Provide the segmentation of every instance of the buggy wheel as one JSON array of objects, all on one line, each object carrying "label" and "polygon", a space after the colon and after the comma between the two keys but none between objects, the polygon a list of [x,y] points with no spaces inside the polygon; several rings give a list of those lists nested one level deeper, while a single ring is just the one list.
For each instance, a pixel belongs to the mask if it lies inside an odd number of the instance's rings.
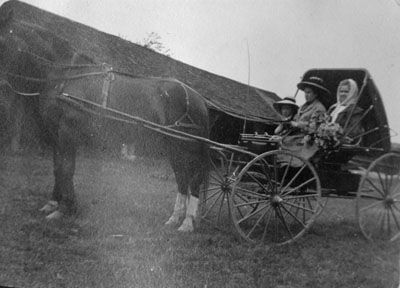
[{"label": "buggy wheel", "polygon": [[233,152],[217,149],[212,151],[211,171],[209,175],[209,181],[207,186],[200,191],[199,214],[201,221],[205,222],[218,229],[223,230],[229,227],[230,221],[229,209],[228,207],[229,195],[232,190],[232,186],[240,169],[239,165],[236,161],[235,155]]},{"label": "buggy wheel", "polygon": [[356,214],[360,228],[365,237],[370,240],[393,240],[399,237],[400,229],[400,154],[393,153],[389,153],[381,156],[371,163],[369,167],[361,179],[358,190],[356,204]]},{"label": "buggy wheel", "polygon": [[323,208],[320,181],[315,169],[311,163],[303,158],[295,155],[289,151],[275,150],[260,155],[248,163],[241,171],[233,187],[229,202],[232,220],[239,235],[245,240],[252,243],[275,246],[290,243],[299,238],[312,224]]}]

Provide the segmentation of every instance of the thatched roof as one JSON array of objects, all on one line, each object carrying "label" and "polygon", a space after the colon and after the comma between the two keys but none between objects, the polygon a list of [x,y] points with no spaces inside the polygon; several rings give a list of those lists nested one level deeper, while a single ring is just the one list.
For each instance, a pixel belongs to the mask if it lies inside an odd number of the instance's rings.
[{"label": "thatched roof", "polygon": [[119,70],[140,76],[170,77],[175,78],[185,83],[213,102],[224,109],[234,113],[264,117],[277,118],[271,104],[280,98],[274,93],[263,90],[225,78],[191,66],[141,46],[115,36],[97,30],[88,26],[70,20],[19,1],[12,0],[3,4],[0,10],[14,8],[15,18],[39,25],[55,33],[66,40],[78,51],[87,55],[99,63],[105,62],[113,66],[115,70]]}]

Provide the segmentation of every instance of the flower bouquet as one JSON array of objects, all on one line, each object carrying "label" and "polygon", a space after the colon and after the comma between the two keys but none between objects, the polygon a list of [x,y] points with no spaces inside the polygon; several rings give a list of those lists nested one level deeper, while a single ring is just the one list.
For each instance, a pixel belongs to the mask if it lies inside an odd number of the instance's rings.
[{"label": "flower bouquet", "polygon": [[312,117],[309,124],[307,128],[307,134],[304,140],[310,143],[315,143],[320,149],[325,150],[333,150],[341,143],[341,139],[343,135],[343,129],[338,123],[334,123],[330,122],[331,118],[327,113],[319,113]]}]

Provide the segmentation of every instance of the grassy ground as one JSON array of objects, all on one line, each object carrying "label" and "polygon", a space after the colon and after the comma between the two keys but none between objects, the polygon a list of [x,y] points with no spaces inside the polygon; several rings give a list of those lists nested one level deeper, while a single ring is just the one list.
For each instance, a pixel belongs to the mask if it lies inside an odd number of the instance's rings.
[{"label": "grassy ground", "polygon": [[176,188],[173,178],[156,177],[170,171],[163,161],[139,160],[132,163],[117,159],[79,156],[75,185],[80,205],[77,217],[55,222],[47,222],[37,210],[48,200],[52,187],[52,165],[50,156],[25,155],[21,156],[1,156],[0,168],[0,285],[20,287],[268,287],[276,288],[303,287],[397,287],[397,271],[398,249],[395,245],[373,244],[364,240],[358,228],[354,214],[354,204],[352,200],[330,199],[328,206],[311,230],[295,244],[277,248],[253,247],[239,241],[235,236],[233,229],[227,232],[218,231],[206,225],[201,225],[194,234],[182,234],[163,225],[172,211]]}]

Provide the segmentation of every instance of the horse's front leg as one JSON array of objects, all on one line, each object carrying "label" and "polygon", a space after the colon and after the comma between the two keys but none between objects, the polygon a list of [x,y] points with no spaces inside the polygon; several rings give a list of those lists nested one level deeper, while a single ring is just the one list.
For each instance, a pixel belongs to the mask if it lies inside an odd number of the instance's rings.
[{"label": "horse's front leg", "polygon": [[74,134],[71,127],[64,124],[59,126],[58,137],[53,150],[54,172],[54,177],[55,181],[52,198],[53,203],[56,203],[56,210],[49,214],[45,219],[56,219],[61,217],[64,215],[71,215],[76,213],[77,207],[76,199],[73,182],[73,178],[75,170],[76,150],[76,145],[73,136]]},{"label": "horse's front leg", "polygon": [[188,186],[189,188],[185,174],[180,171],[174,169],[176,181],[177,182],[178,190],[173,212],[169,219],[165,224],[166,225],[179,225],[184,217],[185,215],[186,208],[188,203]]},{"label": "horse's front leg", "polygon": [[186,168],[187,174],[186,180],[189,184],[190,190],[190,194],[187,205],[185,218],[182,224],[178,229],[178,231],[185,232],[190,232],[194,231],[194,225],[197,219],[198,213],[199,199],[200,191],[202,184],[206,184],[208,180],[208,172],[204,163],[206,159],[201,159],[195,164],[192,163],[192,166]]},{"label": "horse's front leg", "polygon": [[53,212],[58,209],[58,206],[61,201],[62,198],[61,189],[60,190],[62,179],[62,174],[63,158],[60,151],[58,147],[58,140],[54,140],[53,151],[53,167],[54,181],[54,185],[51,200],[48,201],[40,210],[40,211],[45,213],[47,214]]},{"label": "horse's front leg", "polygon": [[197,195],[197,197],[192,195],[190,195],[186,211],[185,218],[182,223],[182,224],[178,229],[178,231],[183,232],[193,232],[194,230],[194,225],[197,215],[199,199]]},{"label": "horse's front leg", "polygon": [[165,224],[166,225],[178,225],[182,220],[185,215],[188,197],[187,195],[184,195],[179,192],[178,191],[175,203],[173,212],[169,219]]},{"label": "horse's front leg", "polygon": [[[183,222],[178,229],[178,231],[183,232],[194,232],[194,223],[196,219],[198,207],[198,198],[199,194],[197,190],[193,190],[191,196],[189,193],[189,183],[192,189],[192,185],[191,180],[193,180],[189,169],[186,170],[184,166],[179,168],[182,169],[175,173],[179,192],[178,197],[181,195],[180,197],[185,194],[186,195],[185,199],[186,209],[181,209],[179,214],[180,218],[184,218]],[[171,218],[175,215],[173,214]]]}]

